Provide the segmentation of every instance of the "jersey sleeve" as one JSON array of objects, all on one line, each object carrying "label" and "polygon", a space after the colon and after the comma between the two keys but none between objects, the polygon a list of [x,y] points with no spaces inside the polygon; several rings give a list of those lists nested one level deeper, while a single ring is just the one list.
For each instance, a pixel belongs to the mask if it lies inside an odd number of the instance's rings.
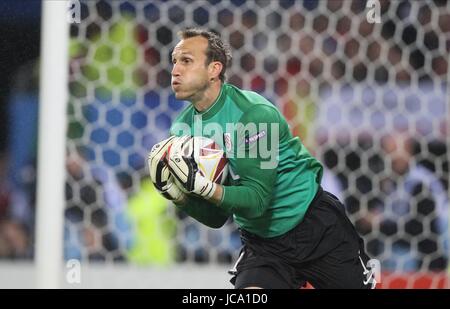
[{"label": "jersey sleeve", "polygon": [[200,198],[189,196],[188,200],[185,204],[181,205],[175,204],[177,208],[198,221],[210,227],[215,228],[220,228],[226,222],[230,215],[225,210],[218,207],[212,203]]},{"label": "jersey sleeve", "polygon": [[235,138],[236,172],[240,177],[238,184],[231,186],[223,186],[224,191],[221,202],[219,206],[231,213],[248,218],[258,217],[263,214],[271,202],[277,175],[279,134],[280,124],[280,116],[276,108],[260,104],[262,105],[255,105],[244,113],[239,121],[244,128],[236,130]]}]

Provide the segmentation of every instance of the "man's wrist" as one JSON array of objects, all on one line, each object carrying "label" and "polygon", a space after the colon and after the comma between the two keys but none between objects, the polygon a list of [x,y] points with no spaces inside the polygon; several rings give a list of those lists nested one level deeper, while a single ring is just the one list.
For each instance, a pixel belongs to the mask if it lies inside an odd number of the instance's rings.
[{"label": "man's wrist", "polygon": [[188,200],[188,196],[185,194],[183,194],[181,198],[177,200],[175,200],[172,202],[178,206],[182,206],[186,204]]},{"label": "man's wrist", "polygon": [[219,205],[221,204],[224,191],[224,190],[223,186],[219,184],[215,184],[216,189],[215,190],[211,197],[208,200],[213,203],[217,205]]}]

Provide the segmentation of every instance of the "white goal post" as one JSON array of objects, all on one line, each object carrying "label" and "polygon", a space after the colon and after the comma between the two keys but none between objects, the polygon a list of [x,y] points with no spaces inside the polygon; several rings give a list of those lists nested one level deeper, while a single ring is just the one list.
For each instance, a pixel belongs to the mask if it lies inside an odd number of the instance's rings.
[{"label": "white goal post", "polygon": [[53,1],[47,0],[42,2],[42,27],[40,79],[38,157],[37,192],[36,219],[36,249],[35,262],[37,274],[36,279],[36,288],[59,288],[60,284],[63,256],[63,214],[65,205],[64,194],[65,172],[65,150],[67,121],[66,121],[68,93],[68,56],[69,24],[67,18],[67,1]]}]

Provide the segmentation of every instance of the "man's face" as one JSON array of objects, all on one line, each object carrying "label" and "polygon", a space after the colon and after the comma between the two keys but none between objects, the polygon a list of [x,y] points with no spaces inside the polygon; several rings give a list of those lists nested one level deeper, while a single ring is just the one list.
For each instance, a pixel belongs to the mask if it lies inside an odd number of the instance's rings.
[{"label": "man's face", "polygon": [[406,137],[401,135],[392,135],[384,138],[382,142],[382,145],[385,152],[390,158],[391,162],[391,167],[394,172],[399,175],[404,175],[408,170],[411,158],[412,147]]},{"label": "man's face", "polygon": [[192,101],[199,98],[208,87],[209,83],[208,67],[206,64],[206,52],[208,45],[208,41],[204,38],[200,36],[184,39],[179,42],[174,49],[172,55],[172,61],[173,65],[172,74],[172,88],[177,99]]}]

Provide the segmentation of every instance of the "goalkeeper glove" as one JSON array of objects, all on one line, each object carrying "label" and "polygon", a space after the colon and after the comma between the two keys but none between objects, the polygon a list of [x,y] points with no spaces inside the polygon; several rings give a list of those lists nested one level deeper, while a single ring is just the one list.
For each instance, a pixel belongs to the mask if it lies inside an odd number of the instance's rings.
[{"label": "goalkeeper glove", "polygon": [[191,136],[182,136],[173,143],[168,152],[167,162],[171,173],[176,178],[178,182],[185,191],[189,193],[193,193],[208,199],[212,197],[217,187],[215,183],[202,175],[199,170],[194,158],[194,147],[186,147],[186,143],[192,142]]},{"label": "goalkeeper glove", "polygon": [[167,156],[167,150],[177,138],[174,136],[170,137],[154,145],[149,153],[147,162],[150,174],[150,178],[158,192],[163,195],[166,199],[170,200],[176,203],[181,203],[186,197],[184,193],[177,186],[174,182],[174,179],[170,172],[166,163],[165,157]]}]

